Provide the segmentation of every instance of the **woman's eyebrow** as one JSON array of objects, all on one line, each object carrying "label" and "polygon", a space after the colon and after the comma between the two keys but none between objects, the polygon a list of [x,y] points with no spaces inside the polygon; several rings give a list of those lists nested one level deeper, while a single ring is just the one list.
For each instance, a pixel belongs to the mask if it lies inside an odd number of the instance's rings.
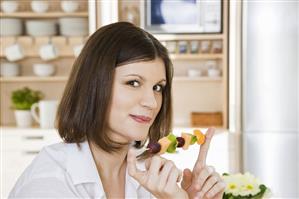
[{"label": "woman's eyebrow", "polygon": [[[129,74],[125,75],[126,77],[129,76],[136,76],[140,78],[140,79],[144,81],[145,80],[146,80],[144,77],[138,74]],[[158,82],[158,83],[165,82],[166,82],[166,79],[162,78],[164,79],[162,79],[159,81]]]},{"label": "woman's eyebrow", "polygon": [[143,80],[145,80],[145,78],[137,74],[128,74],[124,76],[127,76],[125,77],[130,76],[136,76]]}]

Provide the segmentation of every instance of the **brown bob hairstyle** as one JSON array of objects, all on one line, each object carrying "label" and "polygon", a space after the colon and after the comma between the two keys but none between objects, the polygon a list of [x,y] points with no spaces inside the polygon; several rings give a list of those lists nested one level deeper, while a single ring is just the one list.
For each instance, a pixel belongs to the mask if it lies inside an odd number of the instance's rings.
[{"label": "brown bob hairstyle", "polygon": [[[153,60],[160,57],[164,62],[166,74],[166,86],[163,92],[163,99],[161,108],[155,120],[149,130],[148,138],[150,142],[155,141],[171,132],[172,111],[171,90],[173,71],[173,67],[166,48],[155,38],[151,34],[132,24],[127,22],[119,22],[104,26],[99,29],[89,38],[79,56],[76,60],[74,64],[57,112],[57,125],[60,136],[67,143],[77,143],[80,147],[80,143],[86,140],[92,141],[99,147],[107,152],[116,152],[125,144],[112,141],[106,132],[108,121],[109,109],[111,101],[115,68],[125,64],[136,62]],[[135,147],[139,147],[143,146],[146,140],[136,141]]]}]

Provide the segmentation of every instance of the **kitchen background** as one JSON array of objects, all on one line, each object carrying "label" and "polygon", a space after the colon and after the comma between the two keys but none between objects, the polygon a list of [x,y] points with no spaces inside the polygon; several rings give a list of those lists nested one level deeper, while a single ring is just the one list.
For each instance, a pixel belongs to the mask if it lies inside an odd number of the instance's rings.
[{"label": "kitchen background", "polygon": [[[217,133],[211,145],[207,161],[221,173],[232,173],[249,171],[258,177],[272,189],[273,197],[284,198],[298,198],[299,176],[298,171],[299,154],[298,141],[299,105],[298,66],[299,5],[298,1],[194,1],[189,1],[194,4],[192,9],[179,1],[168,1],[160,8],[169,14],[171,20],[165,19],[164,24],[157,22],[159,16],[154,10],[156,5],[146,1],[99,1],[91,0],[43,1],[39,0],[25,1],[2,0],[0,16],[0,51],[1,73],[0,81],[1,163],[1,198],[6,197],[18,177],[43,146],[61,141],[56,131],[53,127],[56,107],[62,94],[73,63],[89,35],[102,26],[117,21],[129,21],[150,31],[167,47],[174,65],[173,94],[174,119],[173,124],[174,134],[179,135],[182,131],[191,132],[193,128],[205,129],[210,126],[216,127]],[[17,110],[11,99],[13,92],[24,87],[43,92],[43,99],[27,111]],[[179,168],[192,167],[198,152],[198,147],[193,146],[187,151],[179,151],[180,155],[166,154],[167,158],[174,160]],[[179,6],[183,15],[182,5],[191,14],[194,10],[196,20],[190,26],[177,17],[175,23],[169,22],[176,16],[169,12],[175,9],[170,6]],[[14,93],[16,103],[22,94]],[[167,7],[167,2],[177,2]]]}]

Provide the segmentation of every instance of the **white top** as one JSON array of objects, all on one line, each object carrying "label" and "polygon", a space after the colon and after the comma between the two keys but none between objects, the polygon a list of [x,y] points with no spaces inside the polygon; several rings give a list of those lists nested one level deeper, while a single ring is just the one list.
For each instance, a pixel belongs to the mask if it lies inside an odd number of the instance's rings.
[{"label": "white top", "polygon": [[[106,198],[102,183],[98,173],[96,167],[88,142],[86,141],[80,144],[81,150],[75,144],[59,143],[44,147],[33,161],[20,177],[10,193],[9,198],[39,198],[43,197],[58,198]],[[128,198],[153,198],[153,196],[134,179],[126,172],[125,197]],[[137,166],[138,168],[143,170],[145,169],[144,162],[140,162]]]}]

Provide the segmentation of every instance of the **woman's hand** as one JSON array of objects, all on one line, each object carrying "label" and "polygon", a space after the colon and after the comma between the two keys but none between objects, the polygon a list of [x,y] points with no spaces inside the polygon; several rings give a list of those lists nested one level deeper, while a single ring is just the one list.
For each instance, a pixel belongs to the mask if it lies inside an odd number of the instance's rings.
[{"label": "woman's hand", "polygon": [[137,169],[136,164],[136,158],[134,150],[130,149],[127,156],[128,170],[129,175],[135,179],[145,188],[150,192],[157,198],[162,199],[188,199],[188,194],[184,190],[179,187],[177,183],[181,180],[182,175],[180,170],[176,168],[173,162],[165,159],[157,155],[150,158],[145,162],[146,166],[146,171],[141,171]]},{"label": "woman's hand", "polygon": [[225,187],[225,184],[220,175],[216,172],[214,168],[210,166],[206,166],[206,159],[210,143],[215,131],[213,128],[209,128],[206,134],[206,140],[204,144],[200,148],[199,155],[192,172],[188,169],[184,169],[183,178],[181,186],[188,194],[190,199],[195,199],[193,198],[201,199],[205,198],[214,199],[222,199]]}]

